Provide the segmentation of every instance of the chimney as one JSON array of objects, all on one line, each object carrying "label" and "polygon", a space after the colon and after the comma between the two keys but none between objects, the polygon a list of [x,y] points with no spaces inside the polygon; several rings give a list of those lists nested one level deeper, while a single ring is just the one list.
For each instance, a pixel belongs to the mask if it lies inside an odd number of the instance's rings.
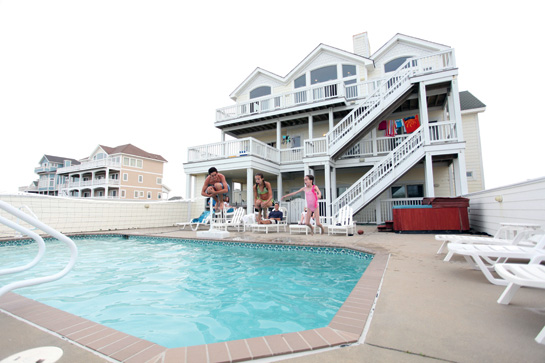
[{"label": "chimney", "polygon": [[362,32],[364,33],[357,34],[353,36],[353,41],[354,53],[361,56],[366,57],[370,57],[370,50],[369,41],[368,37],[367,32]]}]

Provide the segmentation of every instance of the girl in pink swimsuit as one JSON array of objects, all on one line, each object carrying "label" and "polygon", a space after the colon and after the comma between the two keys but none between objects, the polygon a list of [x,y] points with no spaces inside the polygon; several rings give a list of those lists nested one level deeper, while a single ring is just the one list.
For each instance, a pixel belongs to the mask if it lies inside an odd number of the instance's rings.
[{"label": "girl in pink swimsuit", "polygon": [[313,235],[313,227],[310,222],[311,215],[312,215],[314,211],[314,217],[316,222],[316,226],[321,227],[322,234],[324,233],[324,229],[320,221],[319,210],[318,205],[318,201],[321,197],[321,193],[318,187],[314,183],[314,175],[305,175],[304,180],[305,186],[297,191],[283,196],[281,199],[283,199],[301,192],[304,190],[307,204],[308,212],[305,217],[305,223],[310,229],[311,235]]}]

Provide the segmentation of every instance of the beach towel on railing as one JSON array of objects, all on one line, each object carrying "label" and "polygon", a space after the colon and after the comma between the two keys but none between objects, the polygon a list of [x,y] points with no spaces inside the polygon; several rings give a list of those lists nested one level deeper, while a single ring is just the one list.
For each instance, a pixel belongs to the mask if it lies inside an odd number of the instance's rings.
[{"label": "beach towel on railing", "polygon": [[400,129],[404,132],[402,133],[406,133],[406,131],[404,121],[403,119],[395,119],[396,129],[402,128]]},{"label": "beach towel on railing", "polygon": [[417,115],[405,118],[404,119],[405,129],[407,133],[411,133],[415,131],[420,125],[418,113]]},{"label": "beach towel on railing", "polygon": [[387,136],[392,137],[396,135],[396,125],[395,120],[387,120],[387,128],[385,131],[385,136]]}]

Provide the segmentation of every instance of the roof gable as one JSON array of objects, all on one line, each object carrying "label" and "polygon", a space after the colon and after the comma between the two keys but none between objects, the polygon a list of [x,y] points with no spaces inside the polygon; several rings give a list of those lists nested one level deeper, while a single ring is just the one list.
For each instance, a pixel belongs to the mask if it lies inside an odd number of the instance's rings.
[{"label": "roof gable", "polygon": [[99,145],[100,148],[109,155],[118,154],[125,154],[135,156],[143,157],[154,160],[164,162],[168,162],[161,155],[149,153],[131,144],[126,144],[120,146],[114,147],[114,148],[102,145]]},{"label": "roof gable", "polygon": [[436,52],[448,49],[452,48],[451,47],[441,44],[429,41],[414,37],[409,36],[402,34],[398,33],[393,37],[386,43],[374,53],[370,56],[374,60],[382,57],[394,48],[399,46],[400,44],[405,45],[429,52]]},{"label": "roof gable", "polygon": [[72,165],[79,165],[80,163],[78,160],[70,158],[54,156],[50,155],[44,154],[42,158],[40,160],[39,164],[41,164],[45,161],[57,163],[64,164],[64,161],[67,160],[71,161]]},{"label": "roof gable", "polygon": [[372,66],[373,62],[371,59],[329,46],[324,44],[320,44],[293,69],[284,77],[279,76],[273,73],[260,68],[256,68],[230,95],[231,99],[235,99],[246,91],[251,84],[259,77],[263,77],[263,80],[269,79],[270,80],[276,82],[277,85],[285,85],[290,82],[304,70],[311,65],[323,62],[324,59],[328,59],[330,64],[334,61],[348,61],[368,66]]},{"label": "roof gable", "polygon": [[461,111],[464,111],[478,109],[483,109],[487,106],[468,91],[461,91],[463,92],[459,92],[460,104]]}]

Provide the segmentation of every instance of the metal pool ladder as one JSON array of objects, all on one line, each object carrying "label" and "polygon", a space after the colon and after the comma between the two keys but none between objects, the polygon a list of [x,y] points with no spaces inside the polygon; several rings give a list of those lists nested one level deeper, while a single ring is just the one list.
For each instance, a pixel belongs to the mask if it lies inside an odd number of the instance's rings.
[{"label": "metal pool ladder", "polygon": [[[66,243],[69,248],[71,253],[70,260],[63,270],[55,274],[48,276],[14,282],[0,287],[0,297],[7,292],[18,288],[30,286],[53,281],[61,278],[67,274],[73,267],[76,261],[78,253],[77,247],[73,241],[61,233],[43,223],[36,218],[27,214],[5,202],[0,200],[0,208],[10,214],[27,223],[57,239]],[[0,215],[0,223],[1,223],[14,230],[30,237],[38,243],[38,253],[32,261],[25,265],[8,269],[0,270],[0,275],[4,275],[23,271],[31,268],[39,262],[45,253],[45,243],[42,238],[36,233],[27,228]]]}]

